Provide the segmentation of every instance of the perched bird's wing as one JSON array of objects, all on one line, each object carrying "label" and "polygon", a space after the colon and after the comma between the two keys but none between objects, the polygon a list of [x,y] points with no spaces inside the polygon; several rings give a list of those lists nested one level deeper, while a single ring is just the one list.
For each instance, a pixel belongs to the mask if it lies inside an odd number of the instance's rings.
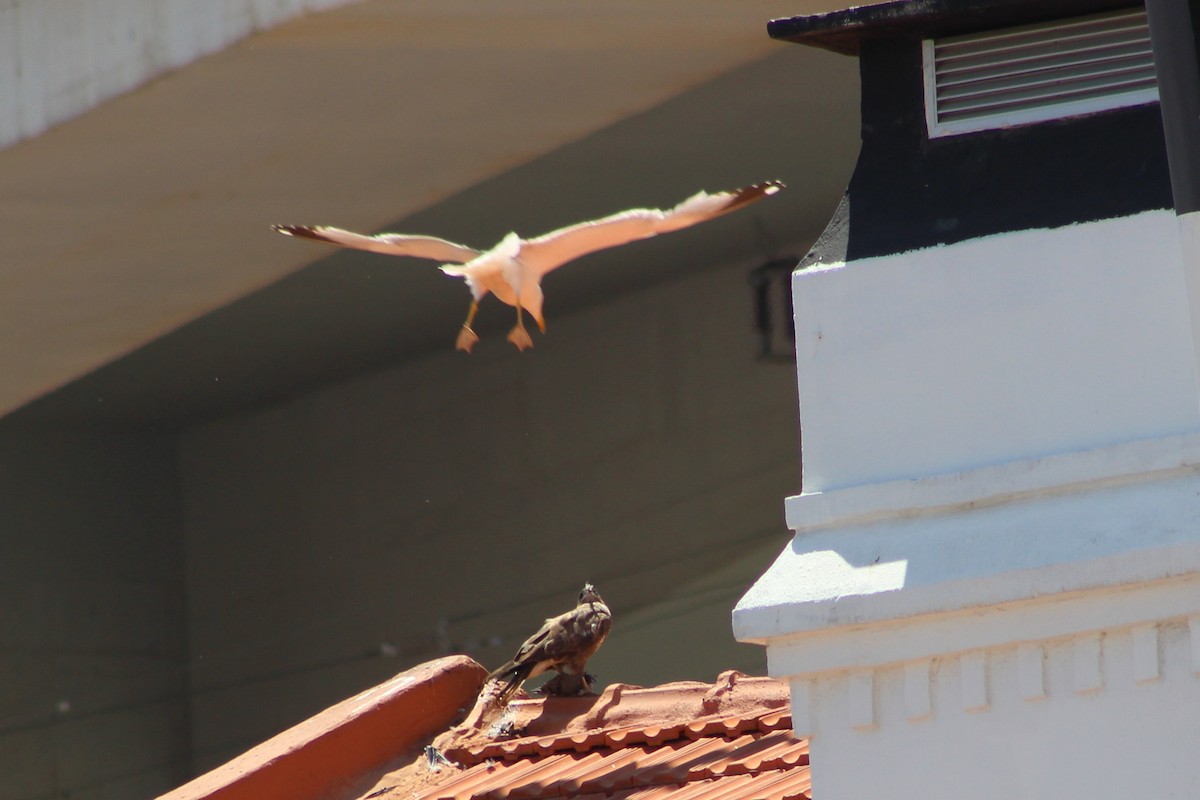
[{"label": "perched bird's wing", "polygon": [[550,665],[559,663],[575,654],[583,645],[579,640],[575,618],[581,613],[578,608],[547,621],[541,630],[523,644],[514,660],[520,663],[546,664]]},{"label": "perched bird's wing", "polygon": [[691,226],[723,215],[781,190],[784,184],[777,181],[768,181],[739,189],[711,194],[701,191],[669,210],[649,209],[628,210],[599,219],[566,227],[524,242],[518,257],[522,263],[539,274],[543,274],[574,259],[595,251]]},{"label": "perched bird's wing", "polygon": [[435,237],[389,233],[368,236],[328,226],[299,226],[273,225],[273,230],[285,235],[306,238],[351,248],[391,255],[410,256],[454,263],[465,263],[479,256],[481,252],[472,248]]},{"label": "perched bird's wing", "polygon": [[513,659],[493,672],[489,677],[494,678],[505,677],[510,674],[515,674],[519,668],[528,665],[532,667],[542,660],[543,651],[547,649],[547,640],[553,638],[552,634],[560,634],[562,625],[561,618],[568,615],[564,614],[554,618],[547,619],[540,629],[526,640],[521,646]]}]

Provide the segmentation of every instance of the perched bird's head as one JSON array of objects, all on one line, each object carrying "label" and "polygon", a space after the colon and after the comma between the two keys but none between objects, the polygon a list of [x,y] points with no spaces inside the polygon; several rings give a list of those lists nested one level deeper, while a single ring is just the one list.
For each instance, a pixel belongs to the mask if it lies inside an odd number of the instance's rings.
[{"label": "perched bird's head", "polygon": [[588,581],[579,593],[578,600],[579,605],[587,604],[602,603],[604,602],[600,595],[592,584]]}]

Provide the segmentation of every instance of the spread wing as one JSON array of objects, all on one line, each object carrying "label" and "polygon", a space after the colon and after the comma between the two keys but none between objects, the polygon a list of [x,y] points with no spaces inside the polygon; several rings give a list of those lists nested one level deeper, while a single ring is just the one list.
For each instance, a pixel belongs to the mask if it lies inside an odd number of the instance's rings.
[{"label": "spread wing", "polygon": [[480,252],[472,248],[435,237],[428,236],[385,233],[372,236],[364,235],[329,226],[299,226],[275,225],[271,229],[285,235],[306,238],[346,247],[390,255],[410,256],[454,263],[465,263],[479,256]]},{"label": "spread wing", "polygon": [[520,250],[520,261],[540,275],[588,253],[692,226],[728,213],[781,190],[784,184],[777,181],[769,181],[735,190],[711,194],[701,191],[669,210],[649,209],[635,209],[563,228],[525,242]]}]

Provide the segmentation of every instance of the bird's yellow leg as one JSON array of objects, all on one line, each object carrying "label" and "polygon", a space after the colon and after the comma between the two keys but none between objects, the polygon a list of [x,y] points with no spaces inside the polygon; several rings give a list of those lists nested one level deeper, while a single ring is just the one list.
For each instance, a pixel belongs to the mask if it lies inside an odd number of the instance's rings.
[{"label": "bird's yellow leg", "polygon": [[507,338],[518,350],[523,351],[528,348],[532,348],[533,344],[532,339],[523,324],[522,309],[520,302],[516,302],[517,316],[517,324],[510,332]]},{"label": "bird's yellow leg", "polygon": [[470,353],[474,345],[479,341],[479,337],[475,333],[471,327],[471,325],[478,309],[478,301],[473,299],[466,318],[456,340],[456,349]]}]

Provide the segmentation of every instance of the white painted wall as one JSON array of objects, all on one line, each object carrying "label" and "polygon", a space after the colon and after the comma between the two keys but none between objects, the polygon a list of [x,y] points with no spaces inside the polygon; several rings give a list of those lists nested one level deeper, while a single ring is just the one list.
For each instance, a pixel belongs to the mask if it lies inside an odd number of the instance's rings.
[{"label": "white painted wall", "polygon": [[1200,784],[1199,737],[1194,711],[1200,701],[1200,679],[1195,655],[1200,629],[1196,618],[1176,618],[1141,626],[1109,628],[1077,636],[955,653],[874,670],[847,672],[793,684],[793,697],[804,697],[809,709],[814,796],[838,800],[876,796],[886,786],[894,796],[948,800],[1013,797],[1031,800],[1116,796],[1193,799]]},{"label": "white painted wall", "polygon": [[790,680],[796,732],[811,735],[814,793],[827,800],[882,795],[930,798],[1194,797],[1200,781],[1200,727],[1190,712],[1200,700],[1200,410],[1189,290],[1198,286],[1194,223],[1166,211],[1120,219],[994,236],[944,247],[798,272],[794,277],[805,492],[786,501],[787,519],[796,536],[733,611],[735,637],[767,645],[769,675]]},{"label": "white painted wall", "polygon": [[1172,212],[1162,211],[1044,231],[1008,233],[936,248],[800,271],[794,277],[799,389],[802,409],[804,486],[806,492],[954,472],[961,469],[1191,430],[1200,426],[1179,227]]},{"label": "white painted wall", "polygon": [[305,12],[344,4],[353,0],[97,0],[11,0],[0,5],[0,148],[37,134],[145,81],[220,49],[257,30],[265,29]]}]

